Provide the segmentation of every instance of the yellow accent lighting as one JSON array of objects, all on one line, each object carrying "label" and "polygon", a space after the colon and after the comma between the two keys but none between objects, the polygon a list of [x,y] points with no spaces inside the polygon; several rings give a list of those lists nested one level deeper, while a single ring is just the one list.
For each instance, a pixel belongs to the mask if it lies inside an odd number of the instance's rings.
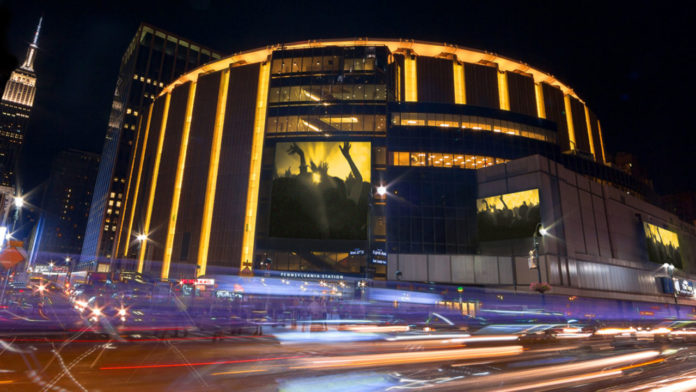
[{"label": "yellow accent lighting", "polygon": [[395,98],[397,102],[401,101],[401,73],[402,71],[400,66],[398,62],[394,65],[396,65],[396,73],[395,94]]},{"label": "yellow accent lighting", "polygon": [[192,117],[192,113],[195,97],[197,83],[193,82],[190,87],[187,103],[180,147],[179,157],[177,165],[172,203],[171,206],[169,223],[166,240],[160,279],[164,280],[168,279],[172,255],[176,224],[181,192],[182,188],[183,176],[186,159],[188,142]]},{"label": "yellow accent lighting", "polygon": [[[170,106],[171,94],[166,94],[165,103],[162,120],[159,136],[152,177],[150,179],[150,192],[148,200],[147,211],[145,219],[145,224],[142,231],[146,236],[149,230],[156,189],[159,168],[162,150],[167,123],[169,106]],[[144,260],[148,242],[146,241],[140,241],[140,248],[137,272],[142,273],[143,271]]]},{"label": "yellow accent lighting", "polygon": [[507,74],[504,72],[498,72],[498,82],[499,100],[500,110],[510,110],[509,99],[508,87]]},{"label": "yellow accent lighting", "polygon": [[607,163],[605,153],[603,142],[603,138],[602,134],[601,125],[599,121],[597,121],[598,133],[600,141],[600,145],[601,149],[602,159],[605,164]]},{"label": "yellow accent lighting", "polygon": [[201,228],[201,233],[197,263],[198,268],[196,274],[197,277],[206,274],[210,235],[216,190],[218,169],[220,156],[221,145],[226,106],[229,83],[229,69],[222,71],[218,97],[211,150],[207,184],[204,205],[203,218]]},{"label": "yellow accent lighting", "polygon": [[570,96],[565,94],[564,99],[565,113],[566,117],[568,133],[570,147],[571,151],[576,149],[576,142],[573,121],[571,107]]},{"label": "yellow accent lighting", "polygon": [[216,61],[207,63],[181,76],[176,80],[168,85],[160,92],[160,96],[169,92],[177,86],[196,79],[198,75],[214,72],[233,67],[265,62],[276,50],[289,50],[328,47],[345,47],[386,46],[392,54],[404,50],[417,55],[429,57],[441,57],[443,53],[456,57],[458,61],[477,64],[482,62],[496,63],[500,71],[520,71],[532,75],[535,81],[544,82],[554,86],[558,86],[564,94],[568,94],[579,100],[580,99],[571,88],[549,74],[531,67],[527,64],[491,53],[447,44],[411,40],[358,38],[359,39],[336,39],[301,41],[264,47],[238,53]]},{"label": "yellow accent lighting", "polygon": [[593,140],[592,130],[590,118],[589,113],[589,111],[586,105],[584,105],[584,110],[586,122],[587,131],[589,142],[590,147],[590,151],[596,161],[596,158]]},{"label": "yellow accent lighting", "polygon": [[455,104],[466,104],[466,92],[464,72],[464,66],[454,61],[453,64],[454,95],[455,99]]},{"label": "yellow accent lighting", "polygon": [[123,255],[127,256],[131,241],[132,228],[137,204],[140,183],[141,179],[145,156],[147,152],[147,145],[152,114],[154,104],[151,104],[149,109],[144,136],[141,142],[142,144],[142,150],[138,167],[138,169],[132,202],[130,209],[130,215],[129,222]]},{"label": "yellow accent lighting", "polygon": [[535,83],[535,96],[536,100],[537,114],[539,118],[546,119],[545,103],[544,101],[543,88],[541,84],[542,83]]},{"label": "yellow accent lighting", "polygon": [[405,83],[405,102],[417,102],[418,98],[417,87],[417,72],[416,59],[411,55],[407,54],[404,61]]},{"label": "yellow accent lighting", "polygon": [[[133,172],[135,165],[135,157],[137,156],[138,146],[139,148],[138,142],[142,129],[142,125],[143,117],[140,117],[138,123],[138,130],[136,134],[135,141],[135,145],[133,149],[132,156],[130,160],[128,180],[126,184],[126,189],[123,207],[122,212],[123,212],[122,216],[125,216],[126,207],[129,199],[131,181],[132,181]],[[115,245],[112,252],[112,257],[117,259],[118,255],[118,250],[120,247],[120,243],[125,219],[120,219],[118,227],[116,240]]]},{"label": "yellow accent lighting", "polygon": [[260,67],[254,128],[252,143],[249,181],[248,185],[243,238],[240,271],[247,267],[252,270],[252,257],[254,248],[256,220],[260,179],[261,163],[265,125],[269,82],[270,74],[270,62],[266,62]]}]

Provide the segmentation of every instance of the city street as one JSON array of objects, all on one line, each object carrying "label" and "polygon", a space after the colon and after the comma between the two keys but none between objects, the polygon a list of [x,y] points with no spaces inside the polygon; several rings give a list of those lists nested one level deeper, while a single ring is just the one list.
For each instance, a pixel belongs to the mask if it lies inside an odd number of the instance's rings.
[{"label": "city street", "polygon": [[[516,391],[531,390],[622,390],[641,391],[670,386],[675,390],[689,390],[696,385],[696,348],[690,345],[655,343],[651,340],[618,343],[616,338],[594,339],[590,337],[559,339],[551,343],[522,343],[517,340],[498,340],[505,336],[483,336],[477,341],[468,341],[465,333],[458,338],[448,334],[386,334],[377,340],[340,342],[341,333],[328,331],[303,333],[276,327],[266,335],[230,335],[218,337],[197,333],[178,338],[153,335],[123,335],[124,341],[115,341],[93,333],[75,333],[67,339],[58,335],[19,337],[3,341],[0,385],[7,391],[43,390],[135,391],[150,390],[250,391],[343,390],[407,390],[411,389]],[[282,341],[294,333],[293,342]]]}]

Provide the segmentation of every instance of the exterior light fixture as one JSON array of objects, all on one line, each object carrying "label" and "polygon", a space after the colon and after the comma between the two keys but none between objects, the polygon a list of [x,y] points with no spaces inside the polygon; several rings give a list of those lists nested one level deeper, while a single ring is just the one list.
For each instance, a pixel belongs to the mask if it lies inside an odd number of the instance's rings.
[{"label": "exterior light fixture", "polygon": [[383,185],[379,185],[376,190],[378,195],[381,196],[382,196],[386,195],[387,191],[387,190],[386,186]]},{"label": "exterior light fixture", "polygon": [[148,240],[148,236],[145,234],[138,234],[136,238],[139,242],[147,241]]},{"label": "exterior light fixture", "polygon": [[14,204],[17,209],[22,208],[24,204],[24,198],[19,196],[14,198]]}]

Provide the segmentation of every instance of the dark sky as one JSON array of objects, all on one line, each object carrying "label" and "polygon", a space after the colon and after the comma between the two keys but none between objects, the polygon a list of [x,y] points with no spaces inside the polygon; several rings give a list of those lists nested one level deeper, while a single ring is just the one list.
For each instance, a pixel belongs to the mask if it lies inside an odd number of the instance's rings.
[{"label": "dark sky", "polygon": [[10,14],[6,40],[11,52],[21,61],[39,17],[45,16],[36,68],[38,75],[38,92],[26,141],[24,183],[29,187],[37,184],[47,176],[51,158],[56,151],[72,147],[100,153],[121,56],[142,20],[225,53],[240,51],[276,43],[309,39],[359,36],[405,38],[451,43],[493,52],[522,61],[552,74],[573,88],[602,121],[607,152],[626,151],[635,153],[654,179],[658,191],[696,190],[696,172],[692,163],[695,141],[694,89],[696,85],[694,32],[695,12],[681,3],[637,1],[626,2],[546,1],[493,2],[489,1],[355,2],[323,1],[314,3],[297,1],[272,2],[261,0],[251,2],[200,0],[149,2],[145,1],[35,2],[29,0],[10,2],[0,2]]}]

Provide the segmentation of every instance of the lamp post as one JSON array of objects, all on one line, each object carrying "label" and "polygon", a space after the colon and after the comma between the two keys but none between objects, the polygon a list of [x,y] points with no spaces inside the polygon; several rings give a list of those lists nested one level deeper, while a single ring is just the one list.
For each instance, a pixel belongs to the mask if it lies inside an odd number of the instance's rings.
[{"label": "lamp post", "polygon": [[534,257],[535,265],[536,270],[537,268],[538,276],[538,280],[540,284],[542,280],[540,265],[539,260],[539,254],[540,240],[542,236],[546,235],[547,231],[543,228],[541,223],[538,223],[534,231],[533,238],[533,252],[532,256]]},{"label": "lamp post", "polygon": [[[540,288],[541,288],[542,280],[541,270],[539,256],[539,249],[541,241],[541,237],[545,236],[548,232],[543,227],[540,221],[536,226],[533,235],[533,248],[530,252],[529,268],[531,269],[536,268],[538,277],[538,283]],[[542,296],[542,305],[546,306],[545,305],[545,301],[544,292],[543,288],[538,290]]]},{"label": "lamp post", "polygon": [[673,264],[669,263],[664,263],[663,266],[666,269],[668,273],[673,286],[673,296],[676,310],[677,318],[679,317],[678,292],[677,294],[676,286],[674,280],[674,273],[675,267]]}]

